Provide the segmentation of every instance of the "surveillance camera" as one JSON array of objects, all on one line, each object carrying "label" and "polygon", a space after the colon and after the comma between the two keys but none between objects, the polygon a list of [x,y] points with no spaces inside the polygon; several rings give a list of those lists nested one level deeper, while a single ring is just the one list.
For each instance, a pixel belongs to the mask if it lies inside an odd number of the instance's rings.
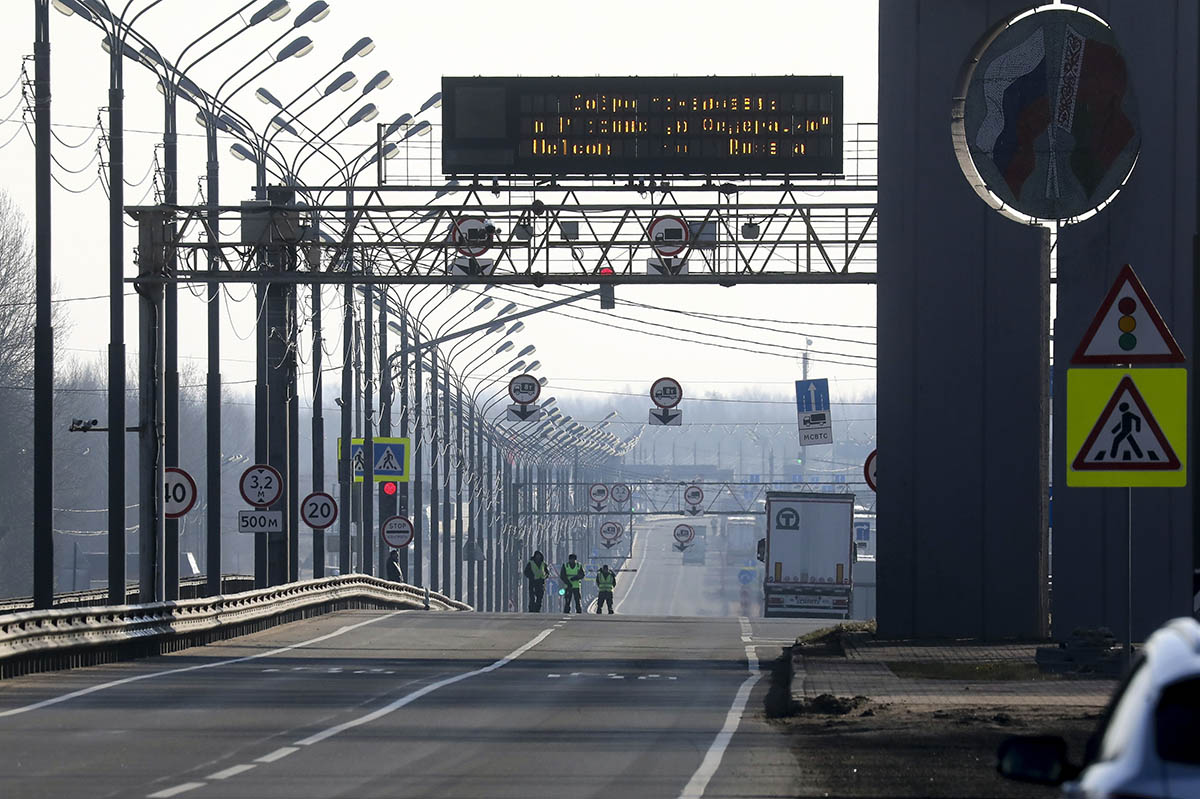
[{"label": "surveillance camera", "polygon": [[98,419],[91,419],[88,423],[89,426],[93,427],[98,426],[99,422],[98,423]]}]

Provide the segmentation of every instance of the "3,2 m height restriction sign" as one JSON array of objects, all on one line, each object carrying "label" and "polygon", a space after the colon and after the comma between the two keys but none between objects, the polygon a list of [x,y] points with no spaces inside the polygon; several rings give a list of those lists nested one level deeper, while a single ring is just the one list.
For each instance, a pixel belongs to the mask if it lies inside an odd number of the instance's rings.
[{"label": "3,2 m height restriction sign", "polygon": [[282,494],[283,482],[279,472],[269,465],[257,464],[245,470],[241,477],[239,484],[239,490],[244,500],[249,504],[260,508],[268,507],[276,502]]}]

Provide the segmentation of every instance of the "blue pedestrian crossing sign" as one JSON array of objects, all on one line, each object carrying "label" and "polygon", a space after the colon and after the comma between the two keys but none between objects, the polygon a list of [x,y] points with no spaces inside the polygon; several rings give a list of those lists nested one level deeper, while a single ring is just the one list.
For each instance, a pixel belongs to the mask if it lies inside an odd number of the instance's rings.
[{"label": "blue pedestrian crossing sign", "polygon": [[800,446],[832,444],[832,422],[827,379],[796,380],[797,408]]},{"label": "blue pedestrian crossing sign", "polygon": [[[373,462],[374,482],[408,482],[410,462],[410,438],[373,438]],[[352,438],[351,443],[351,459],[354,477],[354,482],[363,483],[366,470],[364,454],[364,438]],[[341,439],[338,438],[338,457],[341,458]]]},{"label": "blue pedestrian crossing sign", "polygon": [[748,585],[754,581],[757,575],[756,569],[743,567],[739,572],[738,577],[739,583],[743,585]]}]

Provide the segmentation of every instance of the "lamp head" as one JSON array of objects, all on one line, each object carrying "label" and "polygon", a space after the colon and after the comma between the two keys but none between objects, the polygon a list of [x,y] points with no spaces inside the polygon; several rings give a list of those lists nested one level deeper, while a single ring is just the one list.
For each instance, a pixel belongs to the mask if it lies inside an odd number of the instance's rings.
[{"label": "lamp head", "polygon": [[291,9],[287,0],[271,0],[251,16],[249,25],[254,26],[266,20],[277,21],[288,15]]},{"label": "lamp head", "polygon": [[351,71],[345,71],[331,82],[326,88],[322,94],[327,97],[337,91],[347,91],[357,84],[357,76]]},{"label": "lamp head", "polygon": [[264,87],[260,87],[255,91],[254,95],[261,103],[272,105],[278,108],[282,108],[282,103],[268,90]]},{"label": "lamp head", "polygon": [[531,354],[536,351],[536,346],[531,344],[523,348],[518,354],[521,357],[525,357]]},{"label": "lamp head", "polygon": [[342,59],[343,62],[347,61],[356,56],[360,57],[364,57],[370,53],[375,47],[373,40],[369,37],[364,37],[360,39],[345,52]]},{"label": "lamp head", "polygon": [[378,110],[373,103],[368,103],[354,112],[347,121],[346,126],[351,127],[361,122],[373,120],[378,114]]},{"label": "lamp head", "polygon": [[376,89],[384,89],[393,82],[393,78],[387,70],[382,70],[369,80],[361,93],[364,95]]},{"label": "lamp head", "polygon": [[318,22],[325,18],[330,12],[330,8],[326,0],[315,0],[298,15],[293,24],[293,28],[297,28],[309,22]]},{"label": "lamp head", "polygon": [[313,42],[309,37],[305,36],[298,37],[283,48],[276,57],[276,62],[281,62],[289,58],[294,57],[300,58],[308,54],[313,49]]}]

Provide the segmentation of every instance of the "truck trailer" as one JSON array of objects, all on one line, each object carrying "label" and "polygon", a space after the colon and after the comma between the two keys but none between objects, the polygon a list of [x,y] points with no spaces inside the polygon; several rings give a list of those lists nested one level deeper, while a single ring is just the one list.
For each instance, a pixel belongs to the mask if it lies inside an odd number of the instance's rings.
[{"label": "truck trailer", "polygon": [[764,595],[764,617],[810,617],[848,619],[851,613],[852,569],[854,558],[853,525],[854,495],[802,492],[768,492],[766,502],[767,532],[762,553],[765,564]]}]

